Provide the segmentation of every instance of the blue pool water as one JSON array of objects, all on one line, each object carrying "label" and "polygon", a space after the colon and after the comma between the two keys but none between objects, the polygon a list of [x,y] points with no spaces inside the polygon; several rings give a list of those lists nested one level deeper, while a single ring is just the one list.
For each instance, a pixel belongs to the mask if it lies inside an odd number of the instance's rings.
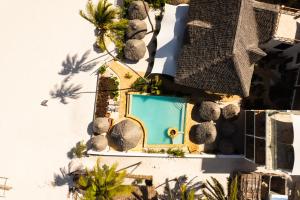
[{"label": "blue pool water", "polygon": [[147,130],[147,143],[151,145],[156,144],[172,144],[172,140],[167,133],[168,128],[177,128],[179,133],[182,132],[182,134],[178,134],[178,136],[173,140],[173,144],[184,144],[184,125],[185,121],[186,101],[184,98],[161,96],[131,95],[130,114],[141,120],[144,124]]}]

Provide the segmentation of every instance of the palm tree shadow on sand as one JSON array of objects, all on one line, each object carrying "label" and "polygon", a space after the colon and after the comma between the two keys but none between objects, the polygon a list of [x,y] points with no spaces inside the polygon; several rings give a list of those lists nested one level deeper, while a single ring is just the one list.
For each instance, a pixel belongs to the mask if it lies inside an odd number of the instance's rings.
[{"label": "palm tree shadow on sand", "polygon": [[80,85],[73,85],[75,84],[66,85],[64,81],[60,86],[56,85],[55,85],[53,90],[50,91],[50,96],[53,98],[60,99],[60,102],[64,104],[68,104],[67,98],[68,99],[78,99],[80,96],[81,92],[79,92],[82,88],[82,86]]},{"label": "palm tree shadow on sand", "polygon": [[62,75],[67,76],[64,81],[67,82],[72,76],[81,72],[87,72],[93,69],[99,62],[99,61],[90,60],[90,61],[87,60],[89,56],[90,52],[90,50],[87,50],[79,59],[78,54],[72,55],[74,56],[67,55],[66,59],[62,62],[62,66],[63,68],[57,73],[60,75]]}]

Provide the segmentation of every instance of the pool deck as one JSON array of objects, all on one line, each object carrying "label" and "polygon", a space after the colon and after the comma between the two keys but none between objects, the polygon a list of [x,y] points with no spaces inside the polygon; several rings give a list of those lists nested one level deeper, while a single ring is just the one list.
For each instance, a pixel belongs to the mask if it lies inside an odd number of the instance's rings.
[{"label": "pool deck", "polygon": [[186,114],[185,131],[185,142],[190,153],[199,153],[204,149],[204,145],[199,145],[192,143],[189,139],[189,132],[192,126],[196,125],[199,122],[194,121],[191,116],[192,116],[192,110],[195,104],[187,103],[186,108]]},{"label": "pool deck", "polygon": [[[109,66],[111,70],[112,70],[116,73],[120,80],[120,88],[122,89],[126,88],[130,88],[131,86],[139,76],[133,71],[129,68],[122,64],[116,61],[110,61],[112,62],[108,63]],[[126,96],[127,90],[121,90],[120,93],[120,98],[119,117],[121,118],[126,116],[126,108],[127,98]],[[125,78],[125,74],[128,73],[133,76],[130,78],[131,79]],[[144,72],[137,72],[142,76],[146,75],[144,73]]]}]

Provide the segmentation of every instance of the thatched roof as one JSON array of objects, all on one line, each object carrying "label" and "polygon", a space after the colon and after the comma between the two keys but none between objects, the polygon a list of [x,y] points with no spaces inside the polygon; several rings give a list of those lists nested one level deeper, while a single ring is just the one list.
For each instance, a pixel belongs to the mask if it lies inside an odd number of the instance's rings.
[{"label": "thatched roof", "polygon": [[219,119],[221,111],[219,106],[216,103],[208,101],[203,101],[199,109],[200,118],[206,121],[211,121],[211,120],[215,121]]},{"label": "thatched roof", "polygon": [[128,18],[131,19],[138,19],[143,20],[147,17],[147,13],[149,10],[149,6],[147,2],[139,1],[132,1],[129,6],[128,11]]},{"label": "thatched roof", "polygon": [[144,56],[146,52],[146,46],[144,41],[143,40],[131,39],[127,41],[124,48],[124,54],[125,58],[126,58],[132,61],[137,61],[144,57]]},{"label": "thatched roof", "polygon": [[222,114],[225,119],[229,119],[234,118],[238,116],[240,112],[240,107],[236,105],[232,104],[230,104],[226,106],[222,109]]},{"label": "thatched roof", "polygon": [[93,137],[91,140],[92,149],[96,151],[101,151],[105,150],[108,145],[108,142],[106,136],[100,135]]},{"label": "thatched roof", "polygon": [[93,122],[93,131],[96,133],[94,134],[99,134],[106,133],[109,129],[111,124],[109,118],[105,117],[97,117],[99,118],[95,118]]},{"label": "thatched roof", "polygon": [[126,32],[126,37],[129,39],[143,39],[145,37],[147,30],[147,25],[144,21],[137,19],[133,20],[129,20],[128,26]]},{"label": "thatched roof", "polygon": [[119,151],[126,151],[135,147],[136,147],[139,142],[143,136],[143,131],[141,127],[132,121],[127,119],[120,122],[113,126],[112,130],[110,132],[107,136],[109,145],[110,146]]},{"label": "thatched roof", "polygon": [[189,17],[186,29],[185,42],[178,60],[178,66],[175,79],[176,83],[190,87],[206,90],[213,92],[220,93],[235,94],[243,96],[248,96],[253,72],[254,69],[252,65],[262,57],[266,55],[262,50],[258,48],[259,39],[257,33],[254,9],[250,0],[190,0]]},{"label": "thatched roof", "polygon": [[217,131],[215,125],[211,122],[204,122],[197,125],[191,129],[189,136],[190,141],[196,144],[209,144],[214,142],[216,138],[217,134]]},{"label": "thatched roof", "polygon": [[279,15],[278,12],[273,11],[260,8],[255,8],[255,16],[257,24],[257,28],[259,40],[259,44],[263,44],[271,40],[274,35],[276,30],[276,26],[278,15]]}]

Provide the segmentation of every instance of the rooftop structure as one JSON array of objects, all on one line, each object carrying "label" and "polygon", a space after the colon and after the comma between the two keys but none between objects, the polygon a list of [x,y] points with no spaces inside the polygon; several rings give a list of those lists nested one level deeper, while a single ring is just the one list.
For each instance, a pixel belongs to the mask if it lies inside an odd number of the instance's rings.
[{"label": "rooftop structure", "polygon": [[256,18],[251,0],[230,0],[208,1],[197,1],[191,0],[184,45],[178,60],[178,66],[175,81],[176,83],[195,88],[206,90],[217,93],[237,94],[243,96],[248,96],[253,72],[253,64],[267,54],[258,47],[259,39],[257,35]]}]

